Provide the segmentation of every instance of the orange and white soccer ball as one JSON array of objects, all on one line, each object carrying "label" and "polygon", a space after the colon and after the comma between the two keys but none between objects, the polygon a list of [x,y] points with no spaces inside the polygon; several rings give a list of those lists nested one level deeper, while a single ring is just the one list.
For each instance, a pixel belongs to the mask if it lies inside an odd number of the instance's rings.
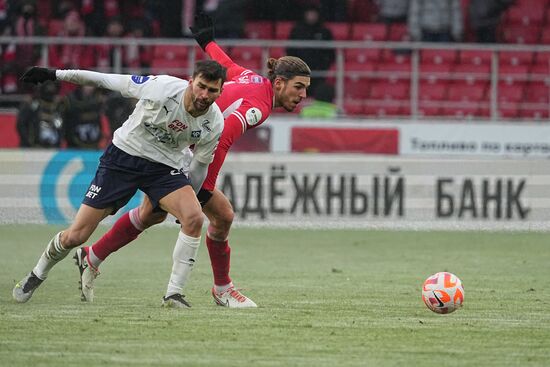
[{"label": "orange and white soccer ball", "polygon": [[422,290],[422,299],[428,308],[434,312],[441,314],[445,314],[453,312],[462,306],[464,299],[464,291],[461,280],[454,274],[447,272],[439,272],[425,279]]}]

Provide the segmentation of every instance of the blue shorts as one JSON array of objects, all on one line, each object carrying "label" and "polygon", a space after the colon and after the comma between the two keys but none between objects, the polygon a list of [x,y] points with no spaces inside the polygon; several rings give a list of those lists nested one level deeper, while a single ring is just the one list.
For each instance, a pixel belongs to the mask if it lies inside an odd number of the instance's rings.
[{"label": "blue shorts", "polygon": [[150,199],[155,209],[159,209],[159,200],[170,193],[191,184],[186,174],[181,171],[161,163],[153,162],[143,158],[130,155],[118,148],[114,144],[110,144],[100,158],[99,165],[94,178],[90,185],[82,203],[97,209],[113,208],[113,214],[126,204],[135,194],[139,190],[143,191]]}]

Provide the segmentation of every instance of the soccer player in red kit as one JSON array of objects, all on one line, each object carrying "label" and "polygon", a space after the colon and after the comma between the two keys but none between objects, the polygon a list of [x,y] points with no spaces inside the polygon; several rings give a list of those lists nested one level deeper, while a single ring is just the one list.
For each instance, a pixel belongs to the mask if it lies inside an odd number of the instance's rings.
[{"label": "soccer player in red kit", "polygon": [[[214,286],[211,292],[217,304],[232,308],[257,307],[255,303],[235,288],[229,275],[231,249],[228,242],[228,236],[234,216],[234,211],[227,197],[215,187],[217,177],[230,147],[245,132],[262,124],[271,113],[274,107],[281,107],[290,112],[306,97],[306,90],[310,83],[310,69],[304,61],[296,57],[288,56],[268,60],[268,77],[263,77],[233,62],[214,41],[214,29],[212,21],[208,16],[201,14],[195,18],[195,25],[191,30],[196,40],[209,56],[227,68],[227,80],[222,94],[216,102],[222,111],[225,119],[224,128],[213,162],[209,166],[207,176],[200,191],[197,195],[204,213],[208,218],[210,223],[207,232],[206,241],[214,276]],[[98,273],[97,269],[100,263],[109,255],[135,239],[145,229],[165,220],[167,213],[155,211],[146,196],[140,207],[131,210],[120,218],[108,232],[92,246],[78,249],[75,256],[81,275],[82,300],[87,301],[93,299],[93,282]]]}]

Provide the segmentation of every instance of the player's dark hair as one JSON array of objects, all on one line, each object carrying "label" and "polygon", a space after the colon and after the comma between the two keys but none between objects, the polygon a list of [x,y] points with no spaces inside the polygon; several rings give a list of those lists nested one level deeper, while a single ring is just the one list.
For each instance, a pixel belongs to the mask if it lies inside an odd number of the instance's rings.
[{"label": "player's dark hair", "polygon": [[284,56],[277,59],[273,58],[269,58],[267,62],[268,74],[269,80],[273,82],[277,77],[281,77],[285,79],[291,79],[296,76],[305,76],[309,77],[311,75],[311,71],[308,65],[301,59],[297,57],[291,56]]},{"label": "player's dark hair", "polygon": [[193,74],[193,79],[200,75],[208,81],[216,81],[221,79],[222,85],[226,79],[226,68],[217,62],[213,60],[201,60],[196,62]]}]

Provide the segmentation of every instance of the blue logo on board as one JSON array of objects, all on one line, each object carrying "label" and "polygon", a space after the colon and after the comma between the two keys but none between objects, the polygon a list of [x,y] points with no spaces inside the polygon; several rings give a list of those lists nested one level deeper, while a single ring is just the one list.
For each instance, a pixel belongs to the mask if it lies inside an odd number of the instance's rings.
[{"label": "blue logo on board", "polygon": [[[49,224],[65,224],[70,222],[75,218],[62,210],[63,208],[67,208],[67,202],[71,209],[76,213],[88,189],[97,169],[99,159],[102,153],[101,151],[90,151],[64,150],[54,154],[46,166],[42,175],[40,186],[40,201],[45,220]],[[124,213],[127,210],[140,205],[143,195],[140,191],[130,200],[127,206],[119,210],[118,214]]]},{"label": "blue logo on board", "polygon": [[146,82],[149,78],[149,76],[145,76],[133,75],[131,78],[134,83],[137,84],[142,84]]}]

